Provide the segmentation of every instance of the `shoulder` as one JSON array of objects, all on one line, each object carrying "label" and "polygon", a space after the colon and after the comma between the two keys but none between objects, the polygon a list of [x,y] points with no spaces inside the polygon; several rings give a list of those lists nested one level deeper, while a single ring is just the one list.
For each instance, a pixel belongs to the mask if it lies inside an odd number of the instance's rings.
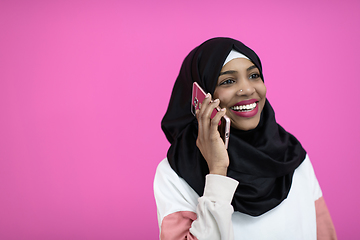
[{"label": "shoulder", "polygon": [[165,159],[160,162],[157,168],[154,180],[154,192],[156,203],[158,208],[158,212],[162,218],[169,214],[180,211],[190,211],[195,212],[197,201],[199,197],[197,193],[189,186],[185,180],[178,176],[176,172],[172,169],[166,157]]},{"label": "shoulder", "polygon": [[173,170],[170,165],[167,158],[163,159],[158,165],[156,171],[156,176],[160,174],[163,175],[173,175],[173,174],[177,175]]},{"label": "shoulder", "polygon": [[169,163],[167,158],[165,158],[158,164],[155,175],[154,183],[154,187],[168,188],[168,187],[180,189],[185,188],[190,188],[190,186],[180,177],[177,174],[171,167]]},{"label": "shoulder", "polygon": [[315,172],[309,157],[310,156],[306,155],[305,159],[295,171],[293,179],[295,187],[297,182],[301,183],[301,187],[302,186],[307,189],[310,190],[314,200],[316,200],[322,196],[322,192],[320,186],[316,177]]},{"label": "shoulder", "polygon": [[315,173],[311,162],[309,157],[307,153],[303,161],[295,171],[296,174],[299,175],[303,175],[308,178],[310,178],[315,177]]}]

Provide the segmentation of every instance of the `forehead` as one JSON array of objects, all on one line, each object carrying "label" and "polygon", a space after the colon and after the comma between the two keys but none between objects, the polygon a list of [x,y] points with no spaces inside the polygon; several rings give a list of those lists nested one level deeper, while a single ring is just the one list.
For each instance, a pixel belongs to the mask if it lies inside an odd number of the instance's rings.
[{"label": "forehead", "polygon": [[244,70],[246,71],[249,67],[254,65],[250,60],[243,58],[235,58],[227,63],[222,67],[221,72],[228,70]]}]

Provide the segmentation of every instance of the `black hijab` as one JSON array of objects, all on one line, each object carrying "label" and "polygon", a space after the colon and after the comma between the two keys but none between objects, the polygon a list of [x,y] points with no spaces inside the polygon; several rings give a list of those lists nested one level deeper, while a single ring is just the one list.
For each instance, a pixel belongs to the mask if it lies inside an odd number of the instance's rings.
[{"label": "black hijab", "polygon": [[[258,126],[254,129],[245,132],[231,127],[228,150],[230,162],[227,176],[240,181],[232,201],[234,210],[253,216],[258,216],[272,209],[281,203],[287,196],[291,187],[294,171],[304,160],[306,153],[298,140],[276,123],[275,114],[267,99]],[[244,54],[257,66],[263,79],[261,62],[256,53],[239,41],[229,38],[213,38],[196,47],[185,59],[175,83],[167,111],[161,123],[162,129],[171,145],[167,154],[168,161],[175,172],[181,177],[202,197],[205,184],[205,177],[209,172],[208,165],[196,145],[197,134],[198,130],[196,118],[191,114],[191,99],[192,83],[196,82],[207,92],[213,94],[215,89],[220,71],[226,58],[232,49]]]}]

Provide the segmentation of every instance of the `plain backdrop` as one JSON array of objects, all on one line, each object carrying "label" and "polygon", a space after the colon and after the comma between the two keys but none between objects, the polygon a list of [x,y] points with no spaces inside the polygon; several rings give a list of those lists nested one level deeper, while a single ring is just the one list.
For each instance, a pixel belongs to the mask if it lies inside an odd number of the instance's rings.
[{"label": "plain backdrop", "polygon": [[0,239],[136,239],[158,239],[159,232],[152,186],[157,164],[166,156],[169,145],[160,127],[160,122],[166,110],[172,88],[184,58],[193,48],[212,37],[225,36],[240,40],[256,51],[262,60],[269,101],[275,110],[277,121],[300,140],[310,156],[338,234],[339,239],[360,239],[359,216],[359,169],[360,115],[359,110],[360,2],[343,0],[260,1],[144,1],[101,0],[95,1],[76,0],[54,1],[36,0],[32,1],[0,0]]}]

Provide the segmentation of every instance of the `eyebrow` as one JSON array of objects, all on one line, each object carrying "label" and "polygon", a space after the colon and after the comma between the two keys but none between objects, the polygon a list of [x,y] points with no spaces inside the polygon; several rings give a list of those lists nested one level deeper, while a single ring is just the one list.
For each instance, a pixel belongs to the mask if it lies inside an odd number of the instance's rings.
[{"label": "eyebrow", "polygon": [[254,65],[250,66],[248,69],[247,67],[247,71],[249,71],[253,69],[258,68]]},{"label": "eyebrow", "polygon": [[[230,71],[220,72],[219,76],[227,74],[233,74],[238,72],[234,70],[228,70]],[[250,67],[245,70],[248,71],[249,71],[255,68],[258,68],[254,65],[250,66]]]},{"label": "eyebrow", "polygon": [[220,72],[219,76],[227,74],[233,74],[238,72],[234,70],[228,70],[230,71]]}]

